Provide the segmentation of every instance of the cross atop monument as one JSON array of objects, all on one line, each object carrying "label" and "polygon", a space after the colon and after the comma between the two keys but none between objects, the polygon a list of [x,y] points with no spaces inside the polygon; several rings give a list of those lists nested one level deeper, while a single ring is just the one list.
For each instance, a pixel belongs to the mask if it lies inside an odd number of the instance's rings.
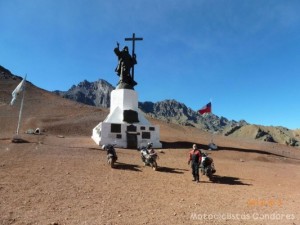
[{"label": "cross atop monument", "polygon": [[[132,57],[135,57],[135,41],[140,41],[144,39],[142,38],[137,38],[135,37],[135,33],[133,33],[132,38],[125,38],[125,41],[132,41]],[[134,64],[132,67],[132,78],[134,81]]]}]

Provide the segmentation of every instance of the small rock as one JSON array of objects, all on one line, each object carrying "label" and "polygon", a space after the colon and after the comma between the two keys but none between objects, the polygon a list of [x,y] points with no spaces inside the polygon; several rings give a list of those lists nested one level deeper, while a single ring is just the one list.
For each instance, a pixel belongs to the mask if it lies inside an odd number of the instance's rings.
[{"label": "small rock", "polygon": [[59,225],[59,223],[57,222],[53,222],[49,225]]}]

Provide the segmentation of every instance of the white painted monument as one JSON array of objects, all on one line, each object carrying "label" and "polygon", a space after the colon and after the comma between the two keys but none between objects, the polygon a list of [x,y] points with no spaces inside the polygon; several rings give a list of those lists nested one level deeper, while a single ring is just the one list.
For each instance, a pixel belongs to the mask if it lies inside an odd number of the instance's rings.
[{"label": "white painted monument", "polygon": [[[132,89],[137,84],[134,80],[134,64],[136,64],[136,57],[134,51],[134,44],[136,40],[144,40],[141,38],[136,38],[134,33],[132,38],[125,38],[126,41],[132,41],[133,45],[132,58],[128,52],[128,48],[126,45],[121,52],[119,49],[119,45],[117,42],[117,47],[114,51],[118,57],[119,63],[116,69],[117,74],[120,76],[120,80],[116,89],[111,92],[110,112],[104,121],[99,123],[93,130],[92,139],[99,145],[110,144],[114,144],[118,147],[125,148],[136,148],[140,146],[146,146],[148,142],[152,142],[154,148],[161,148],[162,145],[159,139],[159,126],[152,125],[145,117],[138,107],[138,97],[137,92]],[[132,75],[129,73],[132,68]]]}]

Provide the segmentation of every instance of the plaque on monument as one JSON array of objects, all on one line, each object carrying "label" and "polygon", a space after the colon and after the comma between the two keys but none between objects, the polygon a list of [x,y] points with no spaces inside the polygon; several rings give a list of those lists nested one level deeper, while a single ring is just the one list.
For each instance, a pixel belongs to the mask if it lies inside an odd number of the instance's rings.
[{"label": "plaque on monument", "polygon": [[138,117],[138,112],[137,112],[133,110],[124,110],[123,113],[123,121],[130,123],[137,123],[139,122]]}]

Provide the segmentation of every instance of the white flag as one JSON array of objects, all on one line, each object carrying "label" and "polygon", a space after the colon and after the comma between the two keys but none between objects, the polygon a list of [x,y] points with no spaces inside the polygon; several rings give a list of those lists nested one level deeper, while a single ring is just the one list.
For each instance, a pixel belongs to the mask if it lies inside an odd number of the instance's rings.
[{"label": "white flag", "polygon": [[16,100],[17,96],[23,91],[25,84],[26,78],[22,80],[12,93],[12,99],[10,105],[13,105]]}]

